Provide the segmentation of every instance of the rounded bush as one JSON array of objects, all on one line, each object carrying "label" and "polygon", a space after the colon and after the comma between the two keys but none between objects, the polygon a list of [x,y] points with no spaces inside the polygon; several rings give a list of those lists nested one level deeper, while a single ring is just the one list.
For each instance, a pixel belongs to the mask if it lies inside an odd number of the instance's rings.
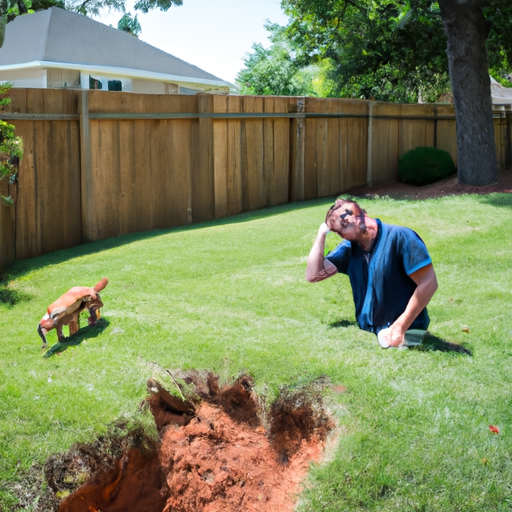
[{"label": "rounded bush", "polygon": [[452,157],[447,151],[430,147],[417,147],[407,152],[399,159],[398,170],[399,180],[404,183],[419,186],[430,184],[447,177],[454,173],[456,170]]}]

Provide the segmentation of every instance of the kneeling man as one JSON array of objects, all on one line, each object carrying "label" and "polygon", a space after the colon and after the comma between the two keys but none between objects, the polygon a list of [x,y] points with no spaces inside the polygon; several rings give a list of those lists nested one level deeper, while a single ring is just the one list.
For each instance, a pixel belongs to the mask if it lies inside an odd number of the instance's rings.
[{"label": "kneeling man", "polygon": [[[430,321],[426,307],[438,287],[436,276],[428,250],[418,234],[406,227],[385,224],[378,219],[369,217],[354,200],[338,198],[328,212],[325,221],[321,225],[307,261],[306,278],[309,282],[319,282],[340,272],[349,276],[355,305],[356,317],[359,327],[378,336],[382,347],[396,347],[404,345],[407,330],[427,330]],[[345,240],[325,257],[325,237],[330,230]]]}]

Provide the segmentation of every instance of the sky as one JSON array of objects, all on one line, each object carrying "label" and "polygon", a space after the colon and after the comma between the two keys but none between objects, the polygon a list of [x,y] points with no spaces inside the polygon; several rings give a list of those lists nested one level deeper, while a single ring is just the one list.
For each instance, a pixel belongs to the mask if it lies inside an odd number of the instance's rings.
[{"label": "sky", "polygon": [[[247,53],[252,51],[252,45],[257,42],[269,47],[268,32],[264,27],[267,21],[283,25],[287,23],[287,18],[282,11],[279,0],[183,0],[183,6],[173,6],[166,12],[155,10],[147,14],[137,13],[133,10],[134,0],[127,0],[127,11],[137,15],[142,30],[139,39],[202,69],[230,83],[234,83],[236,75],[244,66],[243,60]],[[112,11],[94,17],[95,20],[116,27],[123,13]]]}]

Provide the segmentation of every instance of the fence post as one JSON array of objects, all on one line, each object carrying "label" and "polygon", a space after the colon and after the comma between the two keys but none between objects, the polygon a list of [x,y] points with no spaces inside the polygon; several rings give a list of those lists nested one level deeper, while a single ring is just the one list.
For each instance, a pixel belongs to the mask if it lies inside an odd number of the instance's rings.
[{"label": "fence post", "polygon": [[512,135],[511,131],[512,125],[511,127],[512,111],[512,105],[510,105],[505,109],[506,121],[506,168],[508,169],[512,162]]},{"label": "fence post", "polygon": [[368,125],[367,148],[367,178],[366,176],[367,185],[370,186],[373,184],[373,173],[372,160],[373,130],[373,107],[374,103],[372,100],[369,104],[368,119]]},{"label": "fence post", "polygon": [[6,266],[15,261],[15,239],[14,235],[15,231],[14,226],[14,205],[8,206],[4,204],[0,203],[0,274]]},{"label": "fence post", "polygon": [[[291,151],[290,162],[291,170],[290,168],[289,191],[289,202],[304,200],[305,194],[305,161],[305,116],[300,117],[292,120],[290,124],[291,128],[291,135],[290,147]],[[289,112],[295,111],[299,114],[304,114],[305,110],[305,98],[299,97],[296,105],[290,105]]]},{"label": "fence post", "polygon": [[93,185],[91,156],[90,137],[89,109],[88,98],[88,90],[82,90],[80,93],[79,110],[80,122],[80,141],[81,183],[81,205],[82,231],[83,243],[91,242],[97,239],[96,233],[92,225],[92,214],[94,210]]},{"label": "fence post", "polygon": [[[198,163],[192,166],[191,192],[192,202],[192,218],[194,223],[210,220],[215,218],[214,164],[213,146],[213,120],[210,116],[199,117],[198,135],[196,144],[192,144],[191,151],[194,153],[191,160]],[[199,114],[209,114],[213,113],[213,95],[203,93],[197,95],[198,101],[198,108]]]}]

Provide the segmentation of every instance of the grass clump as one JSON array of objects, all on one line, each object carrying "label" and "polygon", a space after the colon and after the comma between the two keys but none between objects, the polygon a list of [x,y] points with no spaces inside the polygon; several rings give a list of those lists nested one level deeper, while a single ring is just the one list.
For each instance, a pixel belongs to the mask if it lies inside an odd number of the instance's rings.
[{"label": "grass clump", "polygon": [[[357,328],[348,278],[340,275],[314,285],[304,280],[306,258],[332,198],[283,206],[190,227],[119,237],[15,263],[5,273],[7,299],[0,302],[0,511],[41,510],[45,463],[79,443],[91,443],[106,436],[113,424],[142,421],[150,425],[149,412],[139,411],[149,377],[161,377],[162,368],[209,370],[228,381],[243,373],[252,376],[257,394],[275,399],[281,385],[292,389],[322,377],[345,391],[335,394],[340,431],[338,448],[327,463],[314,467],[300,500],[299,511],[411,511],[476,512],[503,511],[512,509],[512,411],[510,401],[512,352],[510,252],[504,241],[512,238],[512,194],[493,194],[486,196],[462,196],[418,201],[381,198],[361,200],[361,206],[384,222],[407,225],[417,231],[428,245],[440,286],[429,307],[432,334],[447,341],[468,345],[473,357],[455,352],[382,350],[374,336]],[[80,335],[50,357],[44,359],[36,327],[48,305],[74,285],[90,286],[106,275],[110,283],[103,292],[102,325],[83,328]],[[34,489],[22,505],[19,488]],[[330,232],[326,244],[332,249],[340,240]],[[54,330],[47,336],[51,345],[57,344]],[[488,425],[498,425],[500,434],[491,433]]]},{"label": "grass clump", "polygon": [[456,171],[453,160],[449,152],[440,149],[429,147],[418,147],[408,151],[399,159],[398,170],[399,180],[404,183],[411,185],[420,186],[427,185],[448,177]]}]

